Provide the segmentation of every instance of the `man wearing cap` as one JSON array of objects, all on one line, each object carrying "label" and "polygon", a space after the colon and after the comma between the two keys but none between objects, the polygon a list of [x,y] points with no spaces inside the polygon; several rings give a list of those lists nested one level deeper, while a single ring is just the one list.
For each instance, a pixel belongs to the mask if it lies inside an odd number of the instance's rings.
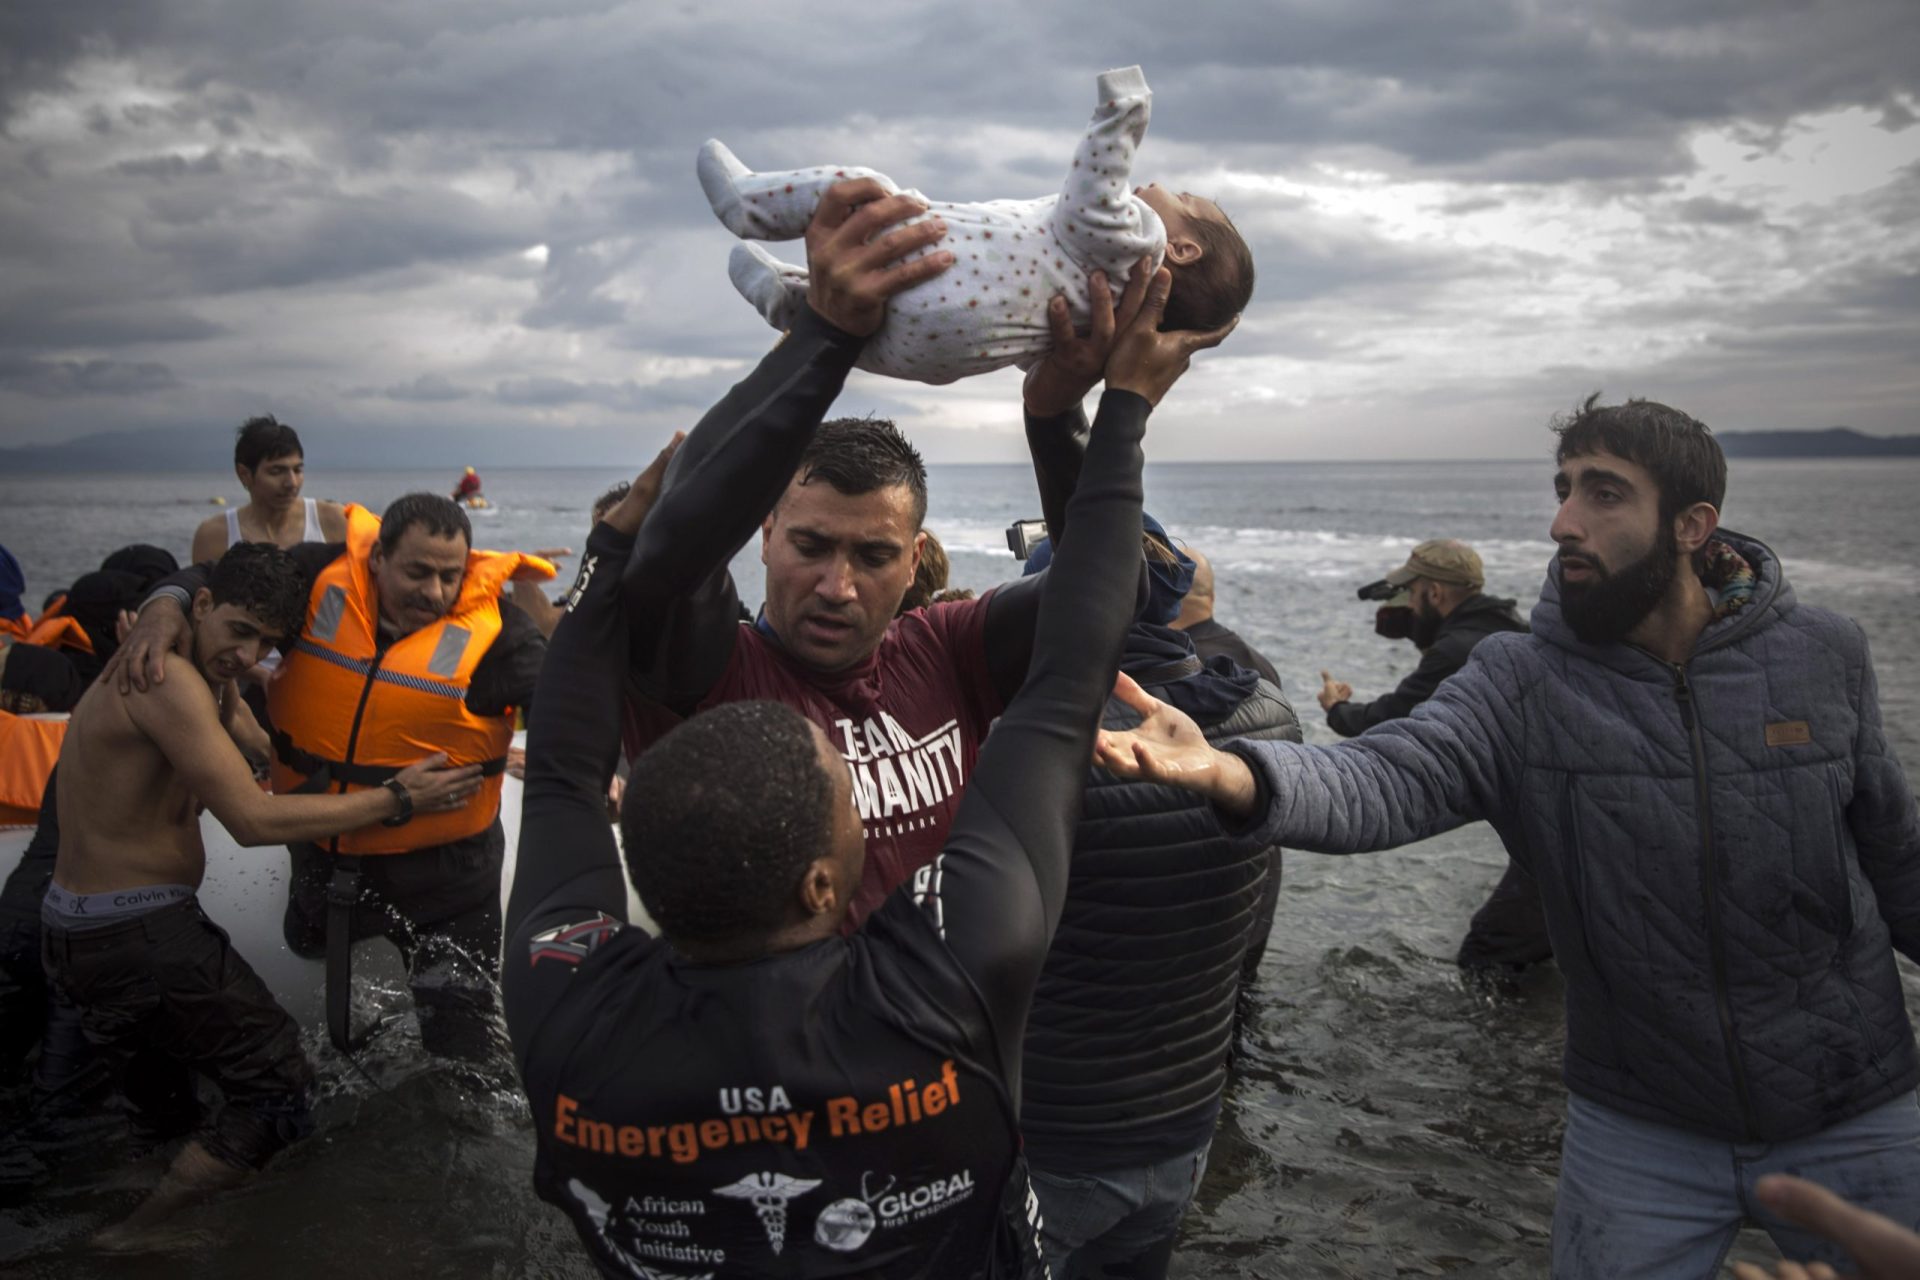
[{"label": "man wearing cap", "polygon": [[[1323,687],[1318,696],[1330,726],[1344,737],[1355,737],[1377,724],[1407,716],[1436,692],[1442,682],[1465,666],[1474,647],[1487,636],[1501,632],[1527,632],[1528,626],[1517,614],[1514,600],[1485,595],[1483,561],[1468,544],[1455,539],[1435,539],[1418,544],[1405,564],[1389,573],[1384,582],[1407,593],[1413,614],[1413,639],[1417,645],[1425,638],[1421,662],[1393,691],[1367,703],[1354,704],[1351,687],[1323,671]],[[1526,872],[1510,859],[1503,877],[1474,916],[1456,958],[1462,968],[1520,967],[1552,956],[1536,884]]]},{"label": "man wearing cap", "polygon": [[1482,561],[1472,548],[1459,540],[1437,539],[1418,544],[1405,564],[1386,575],[1387,584],[1407,589],[1415,620],[1415,635],[1426,629],[1432,636],[1416,669],[1393,691],[1369,702],[1354,704],[1351,687],[1323,671],[1323,687],[1317,698],[1331,728],[1344,737],[1356,736],[1375,725],[1407,715],[1435,692],[1441,682],[1462,668],[1474,646],[1491,633],[1527,631],[1513,600],[1485,595]]}]

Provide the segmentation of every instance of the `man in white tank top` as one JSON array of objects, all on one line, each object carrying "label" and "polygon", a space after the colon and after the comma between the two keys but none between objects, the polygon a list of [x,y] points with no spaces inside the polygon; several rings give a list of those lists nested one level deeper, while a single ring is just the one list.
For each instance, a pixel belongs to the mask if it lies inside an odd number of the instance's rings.
[{"label": "man in white tank top", "polygon": [[332,542],[345,540],[344,508],[339,504],[302,498],[305,453],[294,429],[269,415],[250,419],[238,432],[234,456],[235,474],[250,495],[246,505],[205,519],[194,534],[190,559],[194,564],[215,560],[237,541],[269,541],[284,549],[303,542]]}]

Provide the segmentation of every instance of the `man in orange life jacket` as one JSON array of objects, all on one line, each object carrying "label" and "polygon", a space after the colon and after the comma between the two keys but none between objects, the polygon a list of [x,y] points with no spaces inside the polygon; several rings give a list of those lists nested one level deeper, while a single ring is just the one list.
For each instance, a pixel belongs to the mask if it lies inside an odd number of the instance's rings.
[{"label": "man in orange life jacket", "polygon": [[[269,688],[275,792],[347,792],[381,785],[400,766],[436,750],[456,764],[481,764],[486,784],[463,807],[314,844],[293,844],[285,936],[297,955],[328,957],[328,1030],[337,1045],[350,1048],[348,956],[352,940],[383,935],[401,949],[429,1052],[479,1063],[503,1048],[494,986],[501,936],[500,883],[505,854],[498,799],[516,711],[530,704],[546,641],[529,616],[501,596],[511,579],[552,579],[552,565],[527,555],[472,550],[470,523],[458,504],[437,495],[412,493],[395,501],[381,518],[350,505],[345,543],[301,544],[291,552],[311,578],[306,626]],[[151,675],[151,662],[175,642],[182,614],[150,598],[126,644],[118,679],[138,683]],[[194,587],[198,566],[163,582],[155,597]]]}]

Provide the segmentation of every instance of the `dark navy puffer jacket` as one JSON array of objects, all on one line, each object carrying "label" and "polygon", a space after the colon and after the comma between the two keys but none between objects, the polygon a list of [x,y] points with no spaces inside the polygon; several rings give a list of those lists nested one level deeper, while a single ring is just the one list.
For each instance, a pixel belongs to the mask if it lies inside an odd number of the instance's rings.
[{"label": "dark navy puffer jacket", "polygon": [[1484,817],[1538,881],[1567,991],[1566,1085],[1577,1094],[1626,1113],[1733,1141],[1779,1141],[1810,1134],[1914,1090],[1920,1071],[1893,950],[1920,960],[1920,814],[1883,733],[1867,642],[1851,618],[1796,604],[1775,555],[1760,542],[1721,532],[1758,573],[1753,602],[1708,626],[1687,663],[1676,668],[1631,645],[1584,646],[1561,618],[1556,565],[1533,616],[1533,635],[1494,635],[1477,646],[1467,666],[1410,716],[1328,749],[1265,744],[1235,746],[1264,776],[1287,845],[1330,853],[1387,849]]},{"label": "dark navy puffer jacket", "polygon": [[[1065,908],[1034,997],[1025,1035],[1021,1124],[1027,1155],[1036,1168],[1067,1172],[1112,1169],[1173,1158],[1198,1148],[1210,1136],[1219,1110],[1243,961],[1271,863],[1279,863],[1263,821],[1240,833],[1224,830],[1213,806],[1184,790],[1116,779],[1095,769],[1077,833]],[[1262,679],[1226,719],[1203,727],[1212,742],[1301,738],[1295,714],[1278,688]],[[1140,716],[1112,700],[1102,722],[1110,729],[1132,728]]]}]

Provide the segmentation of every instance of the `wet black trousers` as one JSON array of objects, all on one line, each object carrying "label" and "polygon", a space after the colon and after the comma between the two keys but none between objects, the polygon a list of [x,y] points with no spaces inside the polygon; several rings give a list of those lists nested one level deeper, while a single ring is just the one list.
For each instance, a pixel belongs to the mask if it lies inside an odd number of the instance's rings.
[{"label": "wet black trousers", "polygon": [[1507,869],[1485,903],[1477,910],[1457,954],[1456,963],[1466,969],[1521,968],[1551,958],[1552,950],[1539,891],[1534,878],[1510,858]]},{"label": "wet black trousers", "polygon": [[478,1063],[507,1053],[496,985],[502,931],[500,893],[505,847],[504,832],[497,817],[487,829],[465,840],[399,854],[335,855],[312,843],[289,846],[292,876],[283,930],[290,949],[306,958],[322,958],[327,950],[328,888],[338,862],[358,864],[358,894],[351,913],[351,939],[386,937],[400,950],[418,1013],[424,1046],[431,1054]]},{"label": "wet black trousers", "polygon": [[32,1082],[36,1109],[49,1103],[64,1104],[99,1082],[99,1073],[88,1069],[95,1061],[81,1031],[78,1010],[52,994],[43,972],[41,908],[56,864],[60,835],[55,804],[57,768],[47,782],[35,835],[0,890],[0,1081],[15,1080],[37,1044],[41,1052]]},{"label": "wet black trousers", "polygon": [[[190,1132],[216,1157],[241,1169],[258,1170],[280,1149],[310,1134],[314,1074],[300,1046],[299,1027],[218,928],[191,899],[144,914],[78,930],[50,923],[43,928],[42,959],[47,980],[59,996],[77,1008],[86,1040],[112,1064],[139,1127],[159,1137]],[[195,1071],[210,1078],[224,1094],[221,1106],[203,1116],[192,1081]]]}]

